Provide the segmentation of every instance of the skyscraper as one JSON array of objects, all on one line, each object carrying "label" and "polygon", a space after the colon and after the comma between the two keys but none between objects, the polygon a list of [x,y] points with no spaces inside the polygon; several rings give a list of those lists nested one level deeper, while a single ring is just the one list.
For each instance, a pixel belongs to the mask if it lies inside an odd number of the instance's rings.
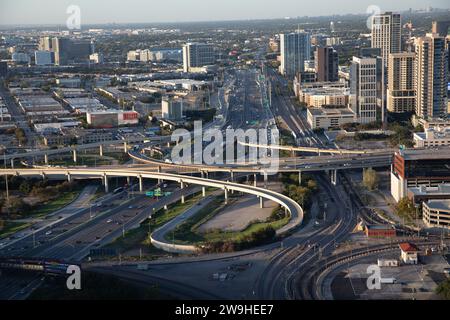
[{"label": "skyscraper", "polygon": [[56,37],[52,39],[52,50],[54,53],[55,64],[58,65],[64,65],[68,64],[69,60],[70,50],[70,40],[66,38],[60,38]]},{"label": "skyscraper", "polygon": [[48,36],[44,37],[41,37],[39,41],[39,48],[38,46],[39,51],[52,51],[52,38]]},{"label": "skyscraper", "polygon": [[199,43],[188,43],[183,46],[183,68],[184,72],[191,72],[193,68],[197,68],[205,66],[214,64],[215,62],[214,51],[213,46],[209,44]]},{"label": "skyscraper", "polygon": [[374,15],[372,19],[372,48],[381,48],[381,55],[384,60],[384,64],[387,65],[388,63],[388,58],[390,53],[397,53],[401,52],[401,19],[400,14],[395,14],[391,12],[387,12],[382,14]]},{"label": "skyscraper", "polygon": [[8,70],[8,66],[6,61],[0,61],[0,78],[5,77],[7,76]]},{"label": "skyscraper", "polygon": [[395,53],[389,55],[387,102],[387,109],[391,112],[399,113],[406,112],[411,112],[415,110],[415,97],[414,74],[414,69],[415,53],[411,52],[405,52],[403,53]]},{"label": "skyscraper", "polygon": [[386,119],[385,118],[384,107],[384,67],[381,56],[373,54],[372,55],[370,49],[366,52],[361,52],[360,56],[354,56],[350,68],[350,107],[358,117],[359,122],[364,124]]},{"label": "skyscraper", "polygon": [[280,73],[288,77],[293,77],[299,72],[304,72],[304,64],[305,60],[310,60],[311,51],[311,47],[310,34],[305,32],[299,32],[284,34],[280,34],[280,44],[281,60]]},{"label": "skyscraper", "polygon": [[437,21],[433,21],[432,24],[432,33],[435,33],[439,35],[440,36],[445,37],[449,34],[450,24],[450,20],[439,20]]},{"label": "skyscraper", "polygon": [[415,42],[416,52],[415,74],[416,84],[416,115],[424,119],[445,118],[448,116],[447,110],[448,96],[447,98],[448,72],[448,52],[446,46],[446,39],[435,33],[431,33],[423,37],[417,38]]},{"label": "skyscraper", "polygon": [[315,68],[317,75],[317,81],[321,82],[328,81],[334,82],[339,80],[338,75],[338,63],[339,65],[338,53],[331,47],[318,47],[315,52]]}]

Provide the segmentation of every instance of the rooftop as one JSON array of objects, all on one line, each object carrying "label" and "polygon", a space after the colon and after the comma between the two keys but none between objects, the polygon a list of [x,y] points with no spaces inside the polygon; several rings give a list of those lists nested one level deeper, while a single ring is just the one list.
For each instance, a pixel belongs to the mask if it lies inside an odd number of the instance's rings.
[{"label": "rooftop", "polygon": [[422,195],[449,195],[450,197],[450,184],[441,184],[436,187],[428,187],[424,185],[423,186],[413,187],[408,188],[410,192],[417,196]]},{"label": "rooftop", "polygon": [[346,108],[309,108],[307,111],[313,115],[317,116],[321,115],[326,116],[347,116],[351,115],[353,116],[354,114],[350,109]]},{"label": "rooftop", "polygon": [[429,200],[426,204],[427,207],[434,210],[439,210],[450,211],[450,200],[448,199],[446,200]]},{"label": "rooftop", "polygon": [[401,150],[396,154],[400,154],[405,160],[421,160],[444,159],[450,159],[450,149],[447,145],[447,147],[438,148],[434,148],[432,151],[429,149],[409,149]]},{"label": "rooftop", "polygon": [[415,245],[411,243],[407,242],[408,243],[401,243],[399,246],[402,251],[407,252],[416,252],[420,251],[419,248]]}]

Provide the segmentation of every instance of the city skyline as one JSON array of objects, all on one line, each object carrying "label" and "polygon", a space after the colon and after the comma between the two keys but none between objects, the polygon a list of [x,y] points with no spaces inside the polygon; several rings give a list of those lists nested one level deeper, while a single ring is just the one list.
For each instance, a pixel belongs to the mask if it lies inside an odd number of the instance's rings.
[{"label": "city skyline", "polygon": [[[450,8],[449,4],[445,0],[411,1],[405,6],[404,0],[395,3],[385,0],[380,0],[375,4],[371,1],[360,1],[356,4],[348,0],[340,1],[339,6],[328,0],[319,0],[312,3],[290,0],[281,0],[276,7],[267,10],[267,1],[248,0],[244,4],[236,0],[232,0],[225,3],[217,3],[213,6],[207,5],[205,0],[192,0],[188,1],[175,0],[173,6],[179,8],[175,10],[152,10],[154,4],[137,0],[131,0],[124,3],[117,0],[107,1],[99,0],[94,3],[83,0],[72,1],[63,0],[56,3],[49,0],[38,1],[21,0],[15,1],[8,0],[2,1],[0,13],[0,25],[14,25],[65,24],[68,17],[67,8],[72,5],[78,5],[81,10],[81,24],[136,23],[193,22],[216,21],[243,20],[274,19],[302,17],[307,16],[320,16],[354,14],[362,14],[367,13],[368,8],[378,7],[382,11],[404,11],[409,9],[418,10],[430,7],[444,9]],[[98,12],[104,12],[99,17]],[[45,11],[39,10],[46,7]]]}]

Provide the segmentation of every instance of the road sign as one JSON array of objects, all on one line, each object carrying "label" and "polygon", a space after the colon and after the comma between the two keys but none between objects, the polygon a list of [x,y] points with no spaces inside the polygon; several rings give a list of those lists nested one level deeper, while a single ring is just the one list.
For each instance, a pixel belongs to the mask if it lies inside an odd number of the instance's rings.
[{"label": "road sign", "polygon": [[146,191],[146,196],[150,197],[154,197],[154,192],[152,191],[148,191],[147,193]]}]

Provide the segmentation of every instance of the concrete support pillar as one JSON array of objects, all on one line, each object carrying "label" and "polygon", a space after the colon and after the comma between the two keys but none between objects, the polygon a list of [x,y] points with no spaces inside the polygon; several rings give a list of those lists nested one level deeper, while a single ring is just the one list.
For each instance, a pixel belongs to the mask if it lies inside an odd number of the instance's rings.
[{"label": "concrete support pillar", "polygon": [[48,164],[48,155],[46,154],[44,154],[44,162],[47,166]]},{"label": "concrete support pillar", "polygon": [[73,162],[76,163],[77,163],[77,150],[75,149],[73,149]]},{"label": "concrete support pillar", "polygon": [[[180,183],[180,187],[182,192],[183,192],[184,187],[184,183],[181,179]],[[181,198],[181,203],[184,204],[185,202],[185,198],[183,193],[182,193]]]},{"label": "concrete support pillar", "polygon": [[264,208],[264,198],[263,197],[259,197],[260,201],[260,208]]},{"label": "concrete support pillar", "polygon": [[69,182],[73,181],[72,180],[71,174],[69,172],[66,174],[67,176],[68,183]]},{"label": "concrete support pillar", "polygon": [[330,173],[331,182],[333,185],[337,185],[337,170],[331,170]]},{"label": "concrete support pillar", "polygon": [[205,197],[206,197],[206,187],[204,186],[202,186],[202,196]]},{"label": "concrete support pillar", "polygon": [[126,141],[124,143],[124,152],[127,153],[128,151],[128,145]]},{"label": "concrete support pillar", "polygon": [[47,179],[46,178],[46,176],[45,172],[42,172],[41,175],[43,180]]},{"label": "concrete support pillar", "polygon": [[11,162],[11,168],[14,168],[14,160],[12,157]]},{"label": "concrete support pillar", "polygon": [[233,170],[230,170],[230,181],[233,182],[234,182],[234,174]]},{"label": "concrete support pillar", "polygon": [[[159,173],[161,173],[162,170],[161,166],[158,166],[157,171]],[[159,178],[158,179],[158,184],[164,183],[163,182],[163,180]]]},{"label": "concrete support pillar", "polygon": [[203,170],[202,172],[201,170],[201,178],[204,179],[204,175],[205,175]]},{"label": "concrete support pillar", "polygon": [[103,147],[101,144],[99,147],[99,153],[100,157],[103,157]]},{"label": "concrete support pillar", "polygon": [[266,188],[267,190],[268,186],[268,176],[267,171],[264,171],[264,188]]},{"label": "concrete support pillar", "polygon": [[224,190],[224,194],[225,204],[229,203],[228,202],[228,190],[225,186]]},{"label": "concrete support pillar", "polygon": [[258,186],[257,185],[257,175],[255,172],[254,177],[254,187]]},{"label": "concrete support pillar", "polygon": [[131,178],[129,176],[126,178],[127,183],[128,187],[131,183]]},{"label": "concrete support pillar", "polygon": [[292,149],[291,152],[292,157],[295,157],[296,155],[295,150]]},{"label": "concrete support pillar", "polygon": [[141,175],[139,177],[139,189],[142,194],[144,188],[143,187],[143,179]]},{"label": "concrete support pillar", "polygon": [[170,148],[171,146],[170,142],[167,142],[167,147]]},{"label": "concrete support pillar", "polygon": [[106,174],[104,174],[103,179],[104,186],[105,190],[105,193],[108,193],[109,191],[109,189],[108,178]]},{"label": "concrete support pillar", "polygon": [[298,183],[299,181],[299,187],[302,183],[302,172],[300,171],[298,172],[299,178]]}]

